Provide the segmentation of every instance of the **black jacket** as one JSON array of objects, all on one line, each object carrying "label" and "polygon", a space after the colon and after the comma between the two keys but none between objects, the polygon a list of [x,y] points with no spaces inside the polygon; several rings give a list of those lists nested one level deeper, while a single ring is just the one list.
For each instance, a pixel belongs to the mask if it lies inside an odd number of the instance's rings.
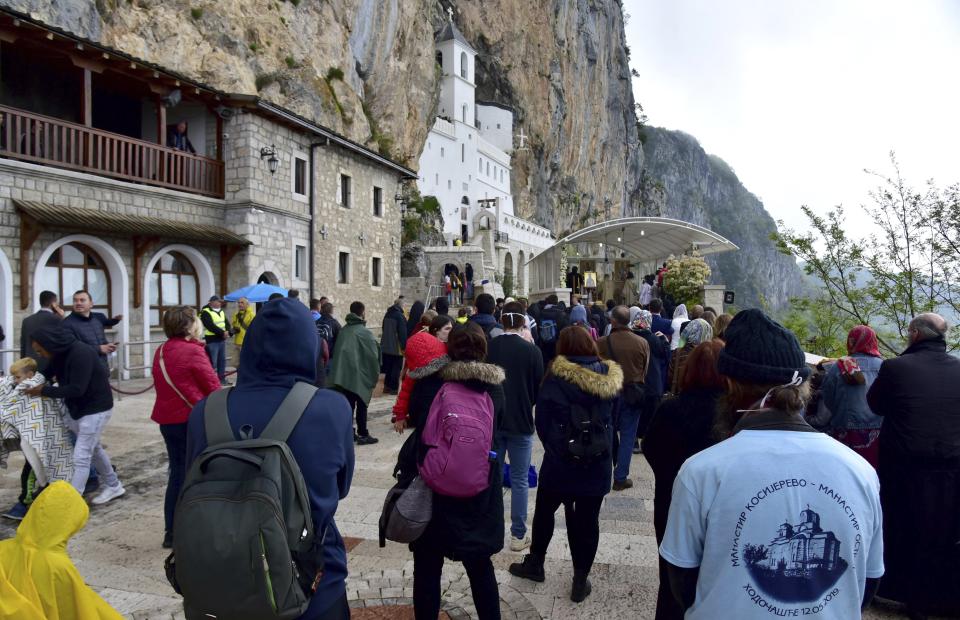
[{"label": "black jacket", "polygon": [[320,318],[317,319],[316,323],[328,325],[331,329],[332,333],[332,341],[328,343],[329,351],[332,358],[332,356],[335,348],[336,340],[342,326],[341,325],[338,320],[331,315],[321,314]]},{"label": "black jacket", "polygon": [[648,329],[633,331],[637,334],[647,341],[650,352],[649,364],[647,369],[645,385],[647,395],[658,400],[662,397],[664,391],[664,374],[669,364],[670,345],[669,340],[656,336]]},{"label": "black jacket", "polygon": [[57,378],[57,386],[47,383],[42,389],[42,396],[64,399],[70,415],[75,420],[87,415],[112,410],[113,402],[108,371],[100,362],[97,356],[89,346],[77,340],[72,331],[58,327],[48,327],[38,331],[32,336],[52,357],[50,365],[51,374]]},{"label": "black jacket", "polygon": [[529,435],[535,432],[533,410],[544,374],[543,358],[540,349],[516,334],[508,332],[491,340],[488,349],[487,361],[500,367],[505,371],[506,379],[503,385],[506,407],[500,430],[507,433]]},{"label": "black jacket", "polygon": [[[545,364],[550,364],[556,355],[556,345],[559,338],[560,331],[569,325],[569,318],[563,307],[559,305],[552,305],[543,309],[538,317],[534,317],[537,321],[540,334],[540,341],[538,346],[540,346]],[[552,342],[543,342],[543,324],[550,319],[556,323],[556,336]]]},{"label": "black jacket", "polygon": [[666,526],[673,484],[681,466],[686,459],[714,444],[712,429],[718,398],[722,392],[706,390],[692,390],[661,402],[641,443],[644,456],[651,467],[655,476],[654,525],[658,543],[662,542]]},{"label": "black jacket", "polygon": [[622,388],[623,374],[616,362],[602,361],[598,357],[580,358],[567,358],[559,355],[553,362],[538,395],[535,421],[537,433],[544,446],[544,452],[539,483],[541,488],[566,496],[604,496],[610,492],[612,480],[612,455],[586,466],[571,462],[567,457],[565,428],[571,418],[571,403],[591,407],[595,405],[601,407],[600,414],[609,430],[608,437],[612,447],[612,419],[613,405]]},{"label": "black jacket", "polygon": [[[457,560],[489,557],[503,549],[504,531],[502,480],[502,454],[497,463],[491,464],[489,488],[472,498],[462,499],[433,494],[433,517],[423,535],[410,546],[412,550],[421,549],[440,550],[448,559]],[[504,413],[503,370],[496,365],[476,362],[449,362],[438,372],[425,378],[418,380],[410,398],[409,415],[425,421],[431,404],[445,381],[456,381],[478,391],[486,391],[491,397],[494,407],[494,433],[498,429]],[[419,440],[422,425],[413,430]]]},{"label": "black jacket", "polygon": [[960,460],[960,359],[946,353],[946,342],[942,339],[920,341],[912,345],[898,357],[884,361],[874,382],[867,394],[867,402],[874,413],[885,417],[879,439],[881,468],[885,458],[900,456],[916,458]]},{"label": "black jacket", "polygon": [[20,354],[22,358],[30,357],[37,361],[39,366],[45,366],[46,360],[42,358],[33,351],[31,342],[35,333],[44,328],[57,326],[61,323],[62,318],[54,312],[47,310],[41,310],[24,318],[21,325],[21,332]]},{"label": "black jacket", "polygon": [[407,337],[407,329],[406,320],[400,307],[396,305],[392,305],[386,312],[382,323],[381,350],[384,355],[401,356],[406,345]]},{"label": "black jacket", "polygon": [[100,346],[108,343],[105,333],[104,328],[116,325],[117,321],[107,318],[104,314],[97,312],[91,312],[89,317],[85,317],[73,311],[62,322],[62,326],[73,333],[78,341],[88,346],[98,357],[100,361],[105,367],[109,367],[108,356],[100,351]]}]

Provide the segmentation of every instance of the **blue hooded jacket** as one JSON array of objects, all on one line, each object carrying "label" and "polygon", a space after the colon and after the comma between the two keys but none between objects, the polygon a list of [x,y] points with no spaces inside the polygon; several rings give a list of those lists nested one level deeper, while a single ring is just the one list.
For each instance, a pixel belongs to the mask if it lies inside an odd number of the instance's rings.
[{"label": "blue hooded jacket", "polygon": [[[301,469],[309,493],[315,530],[320,533],[327,526],[326,540],[316,545],[318,560],[322,556],[324,575],[303,619],[318,618],[344,595],[347,572],[346,549],[333,518],[340,500],[348,495],[354,468],[353,426],[352,411],[342,395],[332,390],[320,389],[289,436],[287,443]],[[283,298],[267,303],[250,326],[244,341],[237,381],[228,398],[229,418],[234,431],[244,425],[252,425],[254,438],[260,435],[290,389],[298,381],[314,384],[317,350],[317,332],[309,311],[296,299]],[[193,410],[188,423],[187,466],[207,447],[204,425],[204,401],[200,401]]]}]

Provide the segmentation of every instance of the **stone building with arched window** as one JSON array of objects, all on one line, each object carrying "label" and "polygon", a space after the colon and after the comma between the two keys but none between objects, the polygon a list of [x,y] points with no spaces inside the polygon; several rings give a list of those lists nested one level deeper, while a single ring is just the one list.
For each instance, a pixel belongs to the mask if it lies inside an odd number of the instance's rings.
[{"label": "stone building with arched window", "polygon": [[399,293],[400,206],[393,200],[405,180],[416,178],[411,170],[316,123],[258,97],[225,93],[185,76],[38,21],[25,14],[0,7],[0,322],[6,335],[0,360],[4,369],[19,351],[19,326],[23,317],[37,310],[40,291],[54,290],[67,308],[76,289],[90,290],[96,310],[124,317],[109,336],[122,344],[112,363],[128,376],[140,375],[151,358],[164,310],[178,303],[200,307],[215,293],[223,294],[267,277],[273,284],[300,290],[303,301],[326,294],[342,313],[355,298],[364,301],[372,315],[382,314]]}]

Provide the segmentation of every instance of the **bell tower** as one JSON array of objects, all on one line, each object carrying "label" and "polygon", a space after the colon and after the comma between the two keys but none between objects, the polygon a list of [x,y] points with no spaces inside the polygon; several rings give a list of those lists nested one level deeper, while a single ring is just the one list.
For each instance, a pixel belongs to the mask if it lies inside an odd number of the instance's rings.
[{"label": "bell tower", "polygon": [[475,98],[475,61],[477,53],[456,26],[453,21],[453,10],[448,8],[448,21],[437,37],[437,58],[442,68],[441,89],[439,115],[448,118],[455,123],[463,123],[473,127],[476,121]]}]

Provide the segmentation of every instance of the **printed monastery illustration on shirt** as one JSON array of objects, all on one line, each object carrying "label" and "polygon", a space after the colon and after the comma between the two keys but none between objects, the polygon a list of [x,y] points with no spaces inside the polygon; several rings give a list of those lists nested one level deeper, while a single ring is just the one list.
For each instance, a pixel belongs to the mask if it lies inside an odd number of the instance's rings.
[{"label": "printed monastery illustration on shirt", "polygon": [[835,584],[849,564],[840,556],[840,542],[832,531],[824,531],[820,525],[820,515],[808,507],[800,513],[800,523],[795,526],[786,521],[780,526],[777,535],[766,545],[745,544],[743,558],[751,575],[764,593],[782,602],[800,602],[814,600]]}]

